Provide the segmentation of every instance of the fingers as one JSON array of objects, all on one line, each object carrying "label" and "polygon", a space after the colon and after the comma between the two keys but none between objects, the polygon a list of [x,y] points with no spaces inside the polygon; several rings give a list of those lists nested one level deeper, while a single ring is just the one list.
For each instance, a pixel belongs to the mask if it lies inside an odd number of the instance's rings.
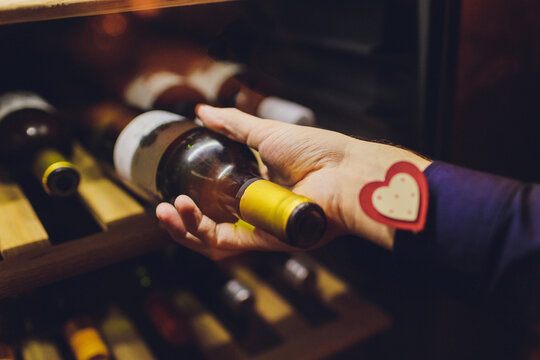
[{"label": "fingers", "polygon": [[163,203],[157,206],[156,214],[161,224],[169,233],[174,240],[187,247],[214,259],[218,259],[247,250],[276,250],[293,251],[293,248],[281,242],[276,238],[264,232],[242,224],[222,223],[218,224],[203,214],[190,197],[181,194],[176,200],[174,205]]},{"label": "fingers", "polygon": [[237,109],[231,108],[218,108],[203,104],[199,104],[195,110],[198,116],[207,127],[228,137],[234,140],[244,143],[253,148],[258,149],[263,140],[276,131],[290,125],[282,123],[277,121],[261,119],[257,117],[247,114]]}]

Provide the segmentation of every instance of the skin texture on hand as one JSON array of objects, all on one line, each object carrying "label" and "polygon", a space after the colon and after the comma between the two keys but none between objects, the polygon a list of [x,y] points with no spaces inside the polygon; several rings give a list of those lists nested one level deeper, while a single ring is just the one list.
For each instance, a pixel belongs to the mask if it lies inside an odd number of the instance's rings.
[{"label": "skin texture on hand", "polygon": [[[390,250],[393,245],[394,229],[376,222],[365,215],[359,205],[358,196],[360,189],[369,182],[383,180],[389,167],[397,161],[410,161],[422,171],[429,165],[429,161],[409,151],[387,145],[359,140],[333,131],[283,123],[278,121],[261,119],[231,108],[222,109],[200,104],[197,108],[197,114],[205,126],[234,140],[244,143],[258,151],[265,166],[261,171],[263,176],[317,202],[325,211],[328,222],[327,231],[319,245],[327,242],[340,235],[347,234],[358,235]],[[168,231],[174,240],[187,247],[202,253],[214,259],[219,259],[246,250],[273,250],[294,251],[298,249],[289,246],[263,231],[229,223],[217,224],[203,214],[189,197],[180,194],[174,204],[162,203],[157,206],[156,213],[162,227]]]}]

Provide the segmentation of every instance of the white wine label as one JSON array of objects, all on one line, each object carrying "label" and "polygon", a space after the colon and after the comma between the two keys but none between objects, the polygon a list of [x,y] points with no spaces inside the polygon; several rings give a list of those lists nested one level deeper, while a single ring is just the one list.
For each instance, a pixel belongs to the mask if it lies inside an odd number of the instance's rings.
[{"label": "white wine label", "polygon": [[27,109],[34,109],[41,110],[47,112],[53,112],[55,109],[47,102],[42,98],[36,94],[28,92],[12,92],[0,96],[0,121],[7,116],[12,113],[20,110]]},{"label": "white wine label", "polygon": [[139,115],[128,124],[119,135],[115,144],[113,156],[115,168],[120,177],[150,192],[155,196],[159,196],[156,184],[157,169],[162,156],[170,144],[187,130],[197,127],[194,123],[179,115],[164,111],[154,110]]},{"label": "white wine label", "polygon": [[186,79],[190,85],[204,95],[206,99],[209,103],[215,103],[221,87],[227,80],[240,72],[242,68],[239,64],[227,62],[216,62],[206,68],[194,70]]},{"label": "white wine label", "polygon": [[152,109],[155,102],[158,97],[167,90],[175,86],[181,85],[185,83],[185,78],[178,74],[167,71],[161,71],[143,75],[137,77],[130,83],[128,85],[124,94],[125,101],[129,104],[143,110],[148,110]]},{"label": "white wine label", "polygon": [[276,97],[267,97],[261,101],[257,109],[257,116],[266,119],[276,120],[288,123],[300,125],[306,125],[311,126],[315,125],[315,116],[312,110],[297,103]]}]

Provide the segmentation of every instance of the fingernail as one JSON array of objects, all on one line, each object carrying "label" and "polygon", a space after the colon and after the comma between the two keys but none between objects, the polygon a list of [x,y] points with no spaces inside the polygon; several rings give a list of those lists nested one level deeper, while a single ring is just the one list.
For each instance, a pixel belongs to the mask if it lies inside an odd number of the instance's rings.
[{"label": "fingernail", "polygon": [[161,216],[162,210],[161,212],[160,207],[164,207],[163,206],[161,202],[156,208],[155,213],[156,216],[159,221],[160,221],[164,220],[162,218],[162,214]]}]

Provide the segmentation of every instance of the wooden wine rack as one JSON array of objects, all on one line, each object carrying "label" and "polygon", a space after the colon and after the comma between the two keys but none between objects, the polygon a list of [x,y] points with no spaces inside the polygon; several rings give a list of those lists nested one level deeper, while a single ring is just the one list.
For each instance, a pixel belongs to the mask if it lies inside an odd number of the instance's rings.
[{"label": "wooden wine rack", "polygon": [[[0,262],[0,299],[80,274],[159,248],[171,241],[167,234],[160,230],[153,215],[146,213],[143,207],[125,191],[104,175],[94,159],[82,147],[76,147],[72,160],[81,171],[80,198],[101,228],[103,232],[53,246],[47,233],[19,185],[0,174],[0,252],[3,258]],[[326,357],[387,329],[391,324],[391,319],[384,311],[358,295],[349,285],[311,258],[296,254],[312,264],[317,273],[316,296],[337,315],[333,320],[318,326],[310,325],[286,299],[242,263],[232,263],[230,271],[250,287],[256,298],[256,313],[282,339],[277,345],[255,355],[248,354],[216,316],[193,298],[196,305],[189,314],[198,347],[209,360],[317,359]],[[223,2],[232,0],[0,0],[0,25],[14,23],[188,5]]]},{"label": "wooden wine rack", "polygon": [[361,297],[346,283],[323,266],[306,255],[294,255],[304,259],[315,270],[317,277],[314,295],[337,314],[336,320],[317,326],[310,325],[295,309],[289,302],[248,268],[240,263],[232,264],[230,271],[252,289],[256,300],[255,306],[256,312],[282,340],[279,344],[255,355],[250,355],[239,346],[234,338],[212,313],[198,303],[189,316],[194,330],[197,345],[209,360],[233,360],[314,359],[324,358],[387,329],[391,323],[390,317],[379,308]]},{"label": "wooden wine rack", "polygon": [[[81,146],[75,146],[72,160],[81,172],[80,197],[103,231],[97,234],[56,245],[52,245],[46,232],[20,187],[15,183],[1,177],[0,187],[0,249],[3,259],[0,263],[0,298],[13,295],[47,284],[83,273],[160,247],[170,242],[168,235],[161,231],[152,215],[146,213],[143,207],[126,192],[105,176],[94,159]],[[195,334],[197,345],[209,360],[316,359],[327,356],[356,343],[389,327],[391,319],[379,308],[357,295],[349,285],[311,258],[302,254],[296,254],[313,267],[317,273],[316,296],[330,309],[338,315],[334,320],[319,326],[311,326],[287,300],[240,261],[231,261],[227,266],[231,273],[251,288],[256,298],[255,310],[258,315],[281,340],[277,345],[255,355],[250,354],[243,350],[218,318],[200,304],[189,315]]]},{"label": "wooden wine rack", "polygon": [[146,213],[143,207],[127,193],[103,174],[95,160],[81,146],[75,146],[72,161],[78,168],[81,174],[81,182],[79,188],[80,197],[103,231],[99,233],[53,246],[46,232],[28,200],[19,186],[5,177],[0,178],[0,249],[3,259],[0,263],[0,298],[16,294],[20,292],[80,274],[157,248],[170,242],[168,236],[160,230],[153,216]]}]

